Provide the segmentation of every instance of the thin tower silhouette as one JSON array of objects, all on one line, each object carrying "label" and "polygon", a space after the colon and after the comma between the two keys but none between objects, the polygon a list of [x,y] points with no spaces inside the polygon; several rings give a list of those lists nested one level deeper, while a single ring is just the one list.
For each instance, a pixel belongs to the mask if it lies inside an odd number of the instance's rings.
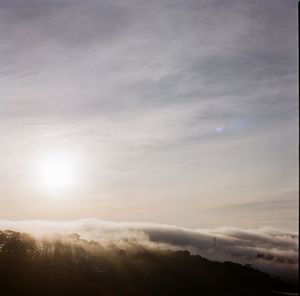
[{"label": "thin tower silhouette", "polygon": [[214,238],[214,249],[216,249],[217,245],[217,240],[215,236]]}]

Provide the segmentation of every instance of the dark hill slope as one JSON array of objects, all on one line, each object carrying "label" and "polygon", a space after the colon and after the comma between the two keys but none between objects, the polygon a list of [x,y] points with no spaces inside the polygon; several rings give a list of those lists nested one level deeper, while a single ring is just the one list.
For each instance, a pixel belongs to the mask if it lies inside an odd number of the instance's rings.
[{"label": "dark hill slope", "polygon": [[288,291],[293,288],[278,279],[273,278],[267,274],[248,266],[227,262],[223,263],[210,261],[202,257],[190,255],[189,251],[164,251],[155,249],[146,249],[136,245],[125,251],[115,247],[105,248],[95,242],[88,242],[83,240],[76,234],[65,237],[58,236],[51,239],[39,241],[26,234],[3,230],[0,234],[0,295],[47,295],[51,296],[70,295],[206,295],[258,295],[275,295],[272,291],[284,290]]}]

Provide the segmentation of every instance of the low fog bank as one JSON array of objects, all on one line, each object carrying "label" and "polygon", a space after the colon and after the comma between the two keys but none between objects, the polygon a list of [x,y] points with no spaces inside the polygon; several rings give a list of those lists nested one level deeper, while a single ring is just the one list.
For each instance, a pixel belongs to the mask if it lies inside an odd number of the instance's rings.
[{"label": "low fog bank", "polygon": [[231,227],[223,227],[212,229],[191,229],[168,225],[144,223],[116,223],[98,220],[99,219],[86,219],[70,222],[23,221],[0,221],[0,230],[10,229],[11,230],[29,233],[38,238],[50,237],[56,234],[68,234],[75,233],[79,234],[81,238],[98,242],[104,247],[123,249],[138,248],[136,247],[167,249],[176,250],[187,250],[194,254],[198,254],[211,260],[220,261],[230,261],[243,264],[250,264],[273,275],[278,276],[286,280],[297,281],[298,271],[298,233],[291,231],[267,227],[255,229],[242,229]]}]

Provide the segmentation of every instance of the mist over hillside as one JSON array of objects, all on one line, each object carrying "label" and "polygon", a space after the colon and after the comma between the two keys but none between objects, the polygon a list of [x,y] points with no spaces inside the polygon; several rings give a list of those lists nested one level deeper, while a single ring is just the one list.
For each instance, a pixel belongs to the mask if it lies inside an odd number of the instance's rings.
[{"label": "mist over hillside", "polygon": [[116,223],[104,221],[97,219],[86,219],[70,222],[21,221],[17,222],[1,221],[0,229],[9,229],[29,233],[41,244],[45,239],[51,241],[59,239],[68,244],[73,244],[74,240],[70,240],[70,234],[74,233],[80,237],[80,245],[90,252],[88,241],[92,241],[103,250],[134,250],[138,249],[165,250],[188,250],[191,254],[202,256],[210,260],[222,262],[227,261],[243,264],[250,264],[255,267],[274,276],[278,276],[288,282],[296,282],[298,274],[298,234],[292,231],[288,231],[272,228],[242,229],[227,227],[212,229],[191,229],[168,225],[144,223]]},{"label": "mist over hillside", "polygon": [[170,250],[153,245],[140,243],[134,239],[123,240],[123,242],[103,245],[98,242],[85,240],[75,233],[69,234],[53,234],[37,239],[26,233],[22,233],[10,230],[0,231],[0,264],[1,290],[8,295],[198,295],[203,292],[207,295],[275,295],[273,291],[297,291],[297,286],[269,275],[254,268],[249,264],[243,265],[227,261],[223,263],[209,260],[198,255],[191,255],[189,251],[176,250]]}]

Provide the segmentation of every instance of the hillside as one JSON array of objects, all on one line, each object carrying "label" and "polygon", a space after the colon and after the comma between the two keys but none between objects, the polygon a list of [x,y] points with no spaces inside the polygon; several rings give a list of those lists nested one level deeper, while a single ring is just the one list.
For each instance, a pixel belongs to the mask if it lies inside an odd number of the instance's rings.
[{"label": "hillside", "polygon": [[192,255],[187,251],[175,251],[144,248],[136,244],[126,250],[113,246],[104,249],[98,242],[82,240],[77,234],[65,236],[58,235],[47,239],[36,239],[27,234],[7,230],[0,232],[0,267],[1,295],[8,295],[106,295],[225,295],[276,295],[271,291],[291,291],[295,288],[248,265],[242,265],[230,262],[214,262],[197,255]]}]

